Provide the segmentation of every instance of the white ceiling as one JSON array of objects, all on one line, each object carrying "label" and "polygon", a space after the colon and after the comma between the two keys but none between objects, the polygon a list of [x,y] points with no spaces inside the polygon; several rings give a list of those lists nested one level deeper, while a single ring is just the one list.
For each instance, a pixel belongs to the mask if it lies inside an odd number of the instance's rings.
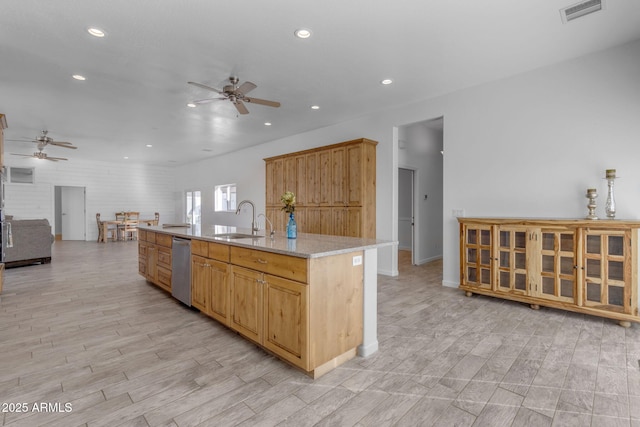
[{"label": "white ceiling", "polygon": [[[604,10],[564,25],[558,9],[574,4],[575,0],[490,0],[480,1],[424,0],[224,0],[40,0],[3,0],[0,9],[0,112],[7,115],[6,139],[34,138],[45,128],[55,140],[70,141],[80,148],[76,151],[50,146],[44,150],[52,156],[122,162],[125,155],[129,162],[165,165],[174,165],[239,149],[382,110],[414,102],[505,77],[632,41],[640,38],[640,0],[609,0]],[[258,85],[250,96],[282,102],[281,108],[247,104],[250,114],[239,116],[231,103],[222,100],[193,109],[185,106],[190,101],[217,95],[186,84],[193,80],[220,89],[231,74]],[[32,153],[36,144],[7,142],[6,152]],[[293,37],[294,30],[303,27],[312,30],[312,38],[303,40]],[[102,40],[91,36],[85,30],[94,25],[108,33]],[[70,78],[74,73],[86,76],[84,83]],[[395,81],[387,87],[379,83],[385,77]],[[317,103],[319,111],[308,108]]]}]

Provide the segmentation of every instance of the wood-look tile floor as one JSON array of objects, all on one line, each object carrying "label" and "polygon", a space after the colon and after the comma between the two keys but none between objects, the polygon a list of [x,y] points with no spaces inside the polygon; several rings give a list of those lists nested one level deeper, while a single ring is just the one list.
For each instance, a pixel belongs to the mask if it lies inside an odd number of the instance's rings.
[{"label": "wood-look tile floor", "polygon": [[367,358],[358,357],[314,381],[203,315],[182,305],[137,275],[137,243],[55,242],[52,264],[7,269],[0,305],[0,422],[9,426],[372,426],[640,426],[640,328],[635,324],[627,330],[608,320],[550,309],[531,310],[526,305],[479,296],[468,298],[461,291],[441,287],[441,262],[411,267],[407,253],[401,253],[400,275],[394,278],[379,276],[379,352]]}]

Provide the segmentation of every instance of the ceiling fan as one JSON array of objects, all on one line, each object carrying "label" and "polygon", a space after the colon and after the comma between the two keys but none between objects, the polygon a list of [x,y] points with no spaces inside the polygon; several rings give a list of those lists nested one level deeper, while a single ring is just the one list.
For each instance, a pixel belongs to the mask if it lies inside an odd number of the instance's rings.
[{"label": "ceiling fan", "polygon": [[[40,151],[35,152],[31,155],[23,154],[11,153],[11,154],[16,156],[31,157],[43,160],[57,161],[62,160],[68,160],[67,158],[57,157],[50,157],[45,153],[42,151],[44,147],[41,147],[39,142],[38,146],[38,150]],[[75,148],[77,147],[72,147]]]},{"label": "ceiling fan", "polygon": [[34,142],[38,144],[38,148],[41,152],[45,146],[50,145],[73,149],[77,149],[77,147],[73,145],[69,142],[58,141],[54,141],[54,139],[48,136],[48,130],[43,130],[41,135],[37,136],[35,139],[27,140],[28,139],[22,140],[8,140],[6,141],[25,142]]},{"label": "ceiling fan", "polygon": [[278,107],[282,104],[278,102],[245,96],[246,94],[257,87],[254,83],[247,81],[238,86],[239,81],[238,77],[232,76],[229,78],[230,84],[224,86],[222,90],[219,90],[206,85],[190,81],[189,84],[218,93],[222,97],[213,98],[209,98],[193,101],[196,105],[209,103],[218,100],[228,100],[232,102],[240,114],[249,114],[244,102],[273,107]]}]

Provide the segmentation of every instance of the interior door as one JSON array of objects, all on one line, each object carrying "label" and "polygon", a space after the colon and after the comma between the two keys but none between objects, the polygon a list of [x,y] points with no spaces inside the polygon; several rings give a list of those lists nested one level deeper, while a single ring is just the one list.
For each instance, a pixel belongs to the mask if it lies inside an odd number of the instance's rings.
[{"label": "interior door", "polygon": [[85,187],[61,187],[61,212],[62,218],[61,222],[62,232],[62,240],[86,240],[85,235]]}]

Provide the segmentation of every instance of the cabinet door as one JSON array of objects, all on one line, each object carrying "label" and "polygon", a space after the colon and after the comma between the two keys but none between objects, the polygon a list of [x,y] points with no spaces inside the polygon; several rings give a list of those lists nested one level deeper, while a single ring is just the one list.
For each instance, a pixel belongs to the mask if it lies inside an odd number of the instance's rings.
[{"label": "cabinet door", "polygon": [[577,294],[576,290],[577,264],[576,260],[577,246],[577,236],[575,230],[560,230],[542,229],[539,234],[540,240],[539,278],[536,282],[535,296],[547,299],[575,303]]},{"label": "cabinet door", "polygon": [[295,182],[296,188],[295,192],[296,196],[296,204],[300,206],[305,206],[309,205],[309,193],[307,187],[307,180],[308,182],[307,173],[308,175],[307,166],[307,155],[299,155],[294,157],[295,165]]},{"label": "cabinet door", "polygon": [[583,298],[585,306],[623,313],[631,313],[631,267],[630,244],[631,240],[629,231],[599,230],[588,229],[584,231],[582,252],[583,262]]},{"label": "cabinet door", "polygon": [[157,273],[158,271],[157,266],[158,254],[156,245],[149,244],[147,248],[147,261],[146,265],[147,271],[147,280],[155,284],[158,284],[158,280]]},{"label": "cabinet door", "polygon": [[491,290],[493,282],[492,243],[492,227],[485,225],[475,225],[469,224],[464,226],[462,236],[462,284],[481,288]]},{"label": "cabinet door", "polygon": [[307,209],[307,228],[304,229],[304,232],[318,234],[324,234],[329,235],[333,234],[332,219],[332,209],[328,207],[311,207]]},{"label": "cabinet door", "polygon": [[208,258],[192,255],[191,260],[191,304],[202,312],[208,314],[208,304],[210,289],[211,271]]},{"label": "cabinet door", "polygon": [[346,146],[346,167],[347,171],[345,184],[346,204],[350,206],[363,206],[364,175],[364,169],[365,163],[363,157],[363,153],[364,149],[362,144]]},{"label": "cabinet door", "polygon": [[265,274],[264,301],[264,346],[271,351],[303,369],[308,369],[308,286],[297,282]]},{"label": "cabinet door", "polygon": [[319,175],[318,160],[318,155],[315,151],[314,153],[305,154],[306,168],[306,197],[305,204],[313,206],[319,204],[320,195],[320,188],[318,180]]},{"label": "cabinet door", "polygon": [[347,205],[346,182],[347,172],[346,147],[340,147],[331,150],[332,162],[332,205],[337,206],[343,206]]},{"label": "cabinet door", "polygon": [[297,195],[299,193],[298,186],[296,168],[296,157],[287,157],[283,160],[284,174],[284,178],[283,191],[290,191]]},{"label": "cabinet door", "polygon": [[528,244],[531,234],[524,228],[498,227],[497,232],[498,241],[497,244],[497,272],[496,291],[501,292],[520,294],[527,294],[528,285],[528,259],[527,254]]},{"label": "cabinet door", "polygon": [[319,197],[318,204],[325,206],[331,206],[332,202],[332,171],[331,152],[329,149],[318,152],[317,162],[318,160],[317,169],[317,179],[319,182],[319,191],[318,195]]},{"label": "cabinet door", "polygon": [[213,260],[209,260],[210,282],[210,297],[208,307],[208,312],[213,318],[226,325],[229,325],[229,314],[230,310],[229,305],[229,264]]},{"label": "cabinet door", "polygon": [[272,188],[274,205],[280,205],[281,203],[280,199],[285,190],[284,173],[284,163],[283,159],[277,159],[273,161],[273,186]]},{"label": "cabinet door", "polygon": [[265,202],[266,206],[271,206],[276,204],[280,201],[275,198],[276,194],[274,172],[274,161],[270,160],[265,162]]},{"label": "cabinet door", "polygon": [[263,290],[263,274],[256,271],[236,266],[232,266],[231,271],[231,279],[230,283],[231,291],[231,310],[230,327],[250,339],[262,345]]}]

